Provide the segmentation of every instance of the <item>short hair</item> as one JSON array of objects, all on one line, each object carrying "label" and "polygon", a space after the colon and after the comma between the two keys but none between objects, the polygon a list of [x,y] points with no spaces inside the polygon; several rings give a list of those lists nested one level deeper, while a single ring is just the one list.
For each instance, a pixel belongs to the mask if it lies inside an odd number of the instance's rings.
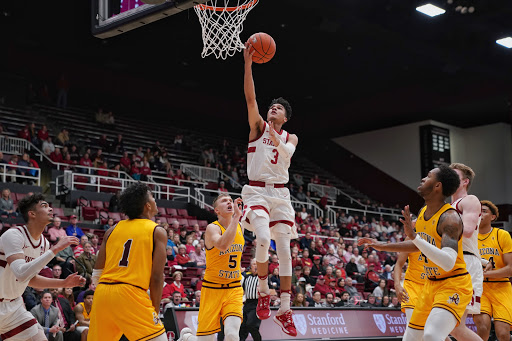
[{"label": "short hair", "polygon": [[280,104],[284,107],[286,115],[287,120],[290,120],[292,115],[292,108],[289,102],[283,98],[281,97],[274,99],[270,102],[269,108],[273,106],[275,104]]},{"label": "short hair", "polygon": [[151,189],[145,184],[138,182],[131,185],[123,191],[119,199],[122,212],[126,214],[130,219],[135,219],[141,216],[144,210],[144,206],[149,200],[148,192],[151,192]]},{"label": "short hair", "polygon": [[437,180],[442,183],[442,193],[444,197],[448,197],[454,194],[458,188],[460,184],[460,179],[457,173],[451,168],[442,164],[441,166],[437,167],[439,171],[436,175]]},{"label": "short hair", "polygon": [[92,290],[89,290],[85,291],[83,298],[84,296],[84,300],[87,296],[94,296],[94,291]]},{"label": "short hair", "polygon": [[181,295],[181,292],[179,291],[174,291],[172,294],[173,298],[176,293],[177,293]]},{"label": "short hair", "polygon": [[499,211],[496,205],[494,205],[491,201],[487,200],[482,200],[481,203],[482,206],[486,206],[487,207],[491,210],[492,214],[496,216],[496,219],[500,218],[499,217]]},{"label": "short hair", "polygon": [[44,195],[40,193],[39,193],[34,194],[29,196],[25,196],[22,200],[20,200],[18,204],[18,208],[22,215],[26,223],[28,223],[29,219],[28,212],[31,211],[35,210],[35,206],[41,201],[46,201]]},{"label": "short hair", "polygon": [[216,208],[217,204],[217,201],[221,199],[220,198],[224,197],[228,196],[226,197],[232,197],[228,194],[226,193],[222,193],[218,195],[214,200],[212,204],[213,208]]},{"label": "short hair", "polygon": [[464,178],[469,180],[467,187],[467,189],[469,189],[475,176],[475,172],[472,169],[472,168],[464,164],[460,163],[452,163],[449,168],[460,170],[462,173]]}]

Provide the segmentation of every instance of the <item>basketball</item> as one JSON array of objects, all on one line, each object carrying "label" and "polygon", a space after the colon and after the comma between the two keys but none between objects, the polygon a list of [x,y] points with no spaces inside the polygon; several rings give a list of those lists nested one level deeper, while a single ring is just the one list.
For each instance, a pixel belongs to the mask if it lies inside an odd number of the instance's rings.
[{"label": "basketball", "polygon": [[276,44],[273,38],[269,35],[263,32],[259,32],[252,35],[248,40],[251,46],[251,51],[255,50],[253,57],[253,62],[261,64],[261,63],[265,63],[269,61],[274,57],[276,50]]}]

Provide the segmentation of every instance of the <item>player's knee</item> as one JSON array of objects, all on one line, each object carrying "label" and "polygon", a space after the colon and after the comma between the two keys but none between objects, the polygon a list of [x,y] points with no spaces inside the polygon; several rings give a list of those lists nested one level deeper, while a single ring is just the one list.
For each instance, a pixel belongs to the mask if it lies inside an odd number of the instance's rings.
[{"label": "player's knee", "polygon": [[257,243],[255,255],[256,261],[260,263],[263,263],[267,261],[269,257],[268,252],[270,245],[270,236],[259,236],[261,237],[257,237]]},{"label": "player's knee", "polygon": [[510,331],[505,329],[501,329],[503,330],[495,330],[496,336],[499,341],[510,341],[511,339]]}]

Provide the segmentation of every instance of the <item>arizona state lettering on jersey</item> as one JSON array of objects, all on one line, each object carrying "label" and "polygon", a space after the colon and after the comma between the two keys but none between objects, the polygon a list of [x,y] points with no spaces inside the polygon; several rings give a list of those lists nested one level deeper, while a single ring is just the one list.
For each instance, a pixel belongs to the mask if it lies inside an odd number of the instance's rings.
[{"label": "arizona state lettering on jersey", "polygon": [[424,265],[424,257],[425,257],[422,253],[418,251],[419,252],[413,252],[408,255],[408,265],[405,276],[405,280],[412,281],[419,284],[423,284],[425,279],[424,268],[423,263]]},{"label": "arizona state lettering on jersey", "polygon": [[[423,207],[416,222],[416,231],[420,236],[424,240],[438,248],[441,248],[441,242],[442,238],[437,231],[437,226],[441,215],[446,211],[455,209],[449,204],[445,204],[442,208],[437,211],[434,215],[427,220],[425,220],[424,214],[427,207]],[[449,271],[445,271],[431,260],[423,255],[423,271],[428,279],[437,280],[464,274],[467,273],[465,263],[463,257],[462,238],[459,238],[458,243],[458,252],[455,266]]]},{"label": "arizona state lettering on jersey", "polygon": [[[512,239],[509,233],[499,228],[492,228],[490,232],[486,234],[478,234],[478,244],[480,256],[490,261],[494,269],[499,269],[504,267],[505,265],[503,258],[504,253],[512,253]],[[505,278],[485,278],[484,282],[509,282],[509,278],[503,277]]]},{"label": "arizona state lettering on jersey", "polygon": [[[213,283],[226,284],[241,280],[241,273],[240,269],[241,263],[241,259],[245,242],[240,224],[238,224],[236,234],[233,242],[226,251],[221,251],[214,247],[205,250],[206,256],[206,267],[204,279],[205,281]],[[222,235],[225,231],[225,228],[217,221],[211,223],[220,227]]]},{"label": "arizona state lettering on jersey", "polygon": [[[120,221],[116,226],[107,239],[105,266],[99,282],[116,283],[124,283],[134,285],[146,290],[149,288],[152,266],[154,241],[153,236],[157,224],[149,219],[133,219]],[[132,262],[135,258],[138,261]]]}]

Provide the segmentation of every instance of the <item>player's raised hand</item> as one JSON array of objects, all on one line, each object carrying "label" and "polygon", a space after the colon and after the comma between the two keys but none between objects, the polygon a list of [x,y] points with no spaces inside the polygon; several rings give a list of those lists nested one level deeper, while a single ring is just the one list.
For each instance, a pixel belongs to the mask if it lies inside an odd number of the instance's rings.
[{"label": "player's raised hand", "polygon": [[242,215],[242,204],[243,202],[241,198],[236,198],[234,202],[234,215],[236,218],[240,218]]},{"label": "player's raised hand", "polygon": [[79,240],[77,237],[73,236],[64,236],[66,237],[61,237],[58,241],[51,249],[55,254],[63,250],[69,246],[72,245],[77,245],[79,244]]},{"label": "player's raised hand", "polygon": [[364,238],[359,238],[357,242],[358,246],[364,245],[364,249],[367,249],[368,247],[372,247],[376,249],[380,249],[378,247],[381,243],[375,239],[371,238],[363,237]]},{"label": "player's raised hand", "polygon": [[75,287],[80,286],[81,288],[84,284],[85,286],[86,279],[76,273],[74,273],[70,275],[64,280],[64,284],[63,287]]},{"label": "player's raised hand", "polygon": [[252,59],[255,52],[255,50],[253,49],[251,44],[247,41],[245,44],[245,48],[243,51],[244,60],[246,65],[252,65],[252,63],[253,59]]},{"label": "player's raised hand", "polygon": [[409,205],[406,205],[402,211],[402,214],[404,218],[400,218],[400,222],[404,225],[404,231],[406,235],[410,240],[414,240],[416,237],[416,233],[414,230],[413,224],[410,211]]}]

